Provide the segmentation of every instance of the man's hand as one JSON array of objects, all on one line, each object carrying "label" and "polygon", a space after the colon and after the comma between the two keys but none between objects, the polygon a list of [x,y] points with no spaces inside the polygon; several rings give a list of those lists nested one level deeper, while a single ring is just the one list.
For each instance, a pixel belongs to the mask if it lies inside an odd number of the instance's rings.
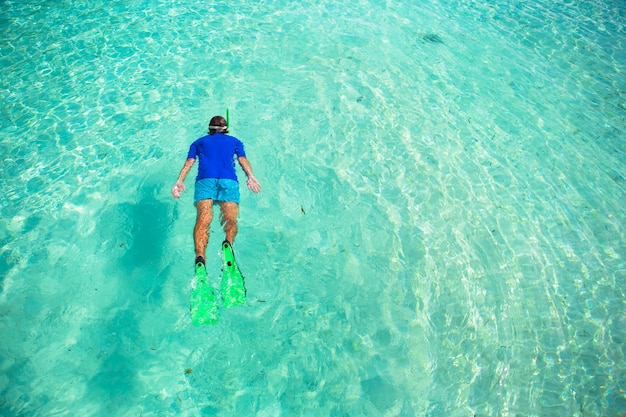
[{"label": "man's hand", "polygon": [[255,193],[259,193],[261,190],[261,186],[257,179],[253,176],[252,175],[248,177],[247,184],[248,188],[254,192]]},{"label": "man's hand", "polygon": [[183,182],[179,181],[172,187],[172,194],[175,199],[179,198],[181,194],[182,191],[186,192],[186,188]]}]

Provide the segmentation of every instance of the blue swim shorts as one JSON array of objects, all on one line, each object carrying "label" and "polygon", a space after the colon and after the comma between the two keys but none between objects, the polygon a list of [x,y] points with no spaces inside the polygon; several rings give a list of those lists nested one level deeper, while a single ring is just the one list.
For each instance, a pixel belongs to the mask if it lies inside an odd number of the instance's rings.
[{"label": "blue swim shorts", "polygon": [[215,201],[230,202],[239,203],[240,199],[239,183],[237,181],[230,179],[223,179],[207,178],[196,181],[194,195],[194,204],[201,200],[207,199],[211,199]]}]

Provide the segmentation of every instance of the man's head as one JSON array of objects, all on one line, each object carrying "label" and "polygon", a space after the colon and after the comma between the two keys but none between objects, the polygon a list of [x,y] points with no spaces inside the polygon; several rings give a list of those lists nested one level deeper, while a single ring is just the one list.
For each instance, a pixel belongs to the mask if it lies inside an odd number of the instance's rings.
[{"label": "man's head", "polygon": [[209,130],[208,134],[221,133],[228,133],[228,126],[225,118],[221,116],[214,116],[210,121]]}]

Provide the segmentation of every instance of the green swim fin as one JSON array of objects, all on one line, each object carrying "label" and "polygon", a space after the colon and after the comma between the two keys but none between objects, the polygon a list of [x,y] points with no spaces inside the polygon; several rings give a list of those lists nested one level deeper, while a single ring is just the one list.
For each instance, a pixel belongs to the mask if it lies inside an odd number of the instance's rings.
[{"label": "green swim fin", "polygon": [[223,303],[225,307],[230,307],[244,305],[246,301],[246,290],[243,276],[240,271],[236,263],[233,249],[231,244],[226,239],[222,244],[222,248],[224,257],[224,261],[221,284],[221,288]]},{"label": "green swim fin", "polygon": [[195,326],[206,324],[216,324],[219,317],[217,298],[213,288],[208,282],[208,277],[205,266],[202,262],[197,262],[195,272],[195,287],[192,291],[191,295],[190,308],[192,321]]}]

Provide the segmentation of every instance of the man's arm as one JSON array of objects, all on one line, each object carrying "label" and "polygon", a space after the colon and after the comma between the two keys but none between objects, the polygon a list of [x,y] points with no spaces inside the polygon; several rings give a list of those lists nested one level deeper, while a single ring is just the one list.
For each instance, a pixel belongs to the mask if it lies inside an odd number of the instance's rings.
[{"label": "man's arm", "polygon": [[242,156],[243,157],[238,157],[238,161],[240,165],[245,173],[247,177],[247,185],[249,189],[256,193],[260,192],[261,186],[257,179],[253,175],[251,166],[249,162],[246,157]]},{"label": "man's arm", "polygon": [[184,180],[195,162],[195,158],[188,158],[180,172],[179,176],[176,183],[172,188],[172,194],[174,198],[179,198],[182,191],[186,192],[186,188],[184,184]]}]

